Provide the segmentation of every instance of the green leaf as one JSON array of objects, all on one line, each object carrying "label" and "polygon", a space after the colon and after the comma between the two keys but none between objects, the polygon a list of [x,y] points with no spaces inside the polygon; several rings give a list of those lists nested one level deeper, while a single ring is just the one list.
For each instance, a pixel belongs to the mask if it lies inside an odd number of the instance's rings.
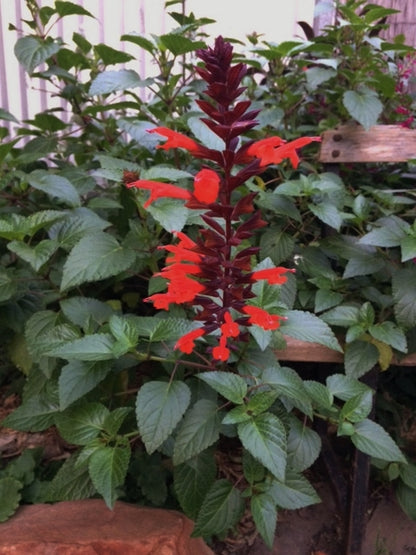
[{"label": "green leaf", "polygon": [[360,238],[359,243],[386,248],[399,246],[402,240],[406,235],[410,228],[410,225],[406,222],[395,216],[388,216],[390,217],[381,218],[374,223],[374,228],[369,232]]},{"label": "green leaf", "polygon": [[275,391],[291,400],[297,407],[310,417],[312,417],[312,409],[309,397],[302,380],[296,372],[296,371],[288,367],[272,366],[268,366],[262,375],[262,381],[272,386]]},{"label": "green leaf", "polygon": [[46,239],[38,243],[34,248],[21,241],[12,241],[8,243],[7,248],[29,264],[37,273],[42,267],[51,257],[55,253],[59,246],[57,242],[53,240]]},{"label": "green leaf", "polygon": [[197,117],[192,117],[188,119],[187,124],[192,133],[197,140],[202,144],[207,147],[211,149],[218,150],[224,150],[224,141],[206,126],[201,120],[199,116]]},{"label": "green leaf", "polygon": [[71,404],[82,397],[97,386],[107,375],[111,369],[111,365],[101,362],[85,362],[73,360],[62,368],[58,383],[59,385],[59,392],[60,410],[63,411]]},{"label": "green leaf", "polygon": [[275,476],[279,479],[284,480],[286,465],[286,432],[283,424],[275,415],[268,413],[263,413],[248,421],[238,424],[238,435],[244,447],[258,460]]},{"label": "green leaf", "polygon": [[16,293],[17,289],[17,284],[13,269],[12,268],[6,269],[0,268],[0,303],[9,300]]},{"label": "green leaf", "polygon": [[109,414],[109,410],[103,405],[99,403],[85,403],[85,404],[74,406],[61,413],[56,414],[55,422],[60,433],[64,439],[70,443],[81,445],[86,445],[92,440],[99,436],[104,429],[105,420]]},{"label": "green leaf", "polygon": [[65,342],[56,346],[53,346],[44,353],[50,356],[62,358],[69,360],[94,361],[101,361],[115,358],[113,351],[115,343],[113,336],[107,333],[97,333],[78,338],[71,341]]},{"label": "green leaf", "polygon": [[326,386],[322,383],[311,380],[304,380],[304,386],[308,393],[311,398],[313,404],[320,409],[330,410],[333,404],[334,399],[332,394]]},{"label": "green leaf", "polygon": [[344,401],[347,401],[353,397],[366,393],[368,391],[372,391],[372,389],[368,386],[354,378],[340,374],[332,374],[326,380],[327,386],[332,395]]},{"label": "green leaf", "polygon": [[164,46],[171,52],[176,56],[195,51],[197,49],[206,47],[205,43],[201,41],[193,41],[186,37],[181,34],[171,34],[160,35],[159,39]]},{"label": "green leaf", "polygon": [[[0,118],[1,120],[10,121],[15,123],[19,123],[19,120],[16,119],[15,116],[6,110],[2,108],[0,108]],[[11,143],[14,144],[14,142]]]},{"label": "green leaf", "polygon": [[183,416],[189,405],[191,394],[189,388],[185,383],[178,381],[166,382],[156,381],[152,381],[145,384],[141,387],[137,396],[136,405],[136,415],[140,434],[148,453],[150,454],[160,447],[165,440],[169,437]]},{"label": "green leaf", "polygon": [[6,521],[16,510],[18,508],[21,497],[20,491],[23,486],[21,482],[11,477],[7,476],[0,479],[0,499],[2,499],[2,503],[0,505],[0,522]]},{"label": "green leaf", "polygon": [[78,454],[73,454],[65,461],[47,487],[45,494],[45,502],[70,501],[84,499],[92,497],[97,492],[88,473],[88,468],[84,465],[77,465],[78,458]]},{"label": "green leaf", "polygon": [[55,416],[58,410],[58,404],[56,399],[51,395],[42,394],[35,397],[31,397],[26,400],[15,410],[2,421],[2,426],[11,428],[17,430],[32,432],[42,431],[53,425]]},{"label": "green leaf", "polygon": [[265,467],[246,450],[244,450],[242,460],[243,458],[243,468],[244,476],[248,483],[251,485],[264,480],[266,471]]},{"label": "green leaf", "polygon": [[269,257],[275,265],[277,265],[288,259],[291,254],[292,254],[295,244],[293,237],[279,228],[272,229],[267,229],[261,236],[260,239],[261,257],[264,258]]},{"label": "green leaf", "polygon": [[127,471],[131,453],[127,440],[125,445],[121,447],[103,447],[94,451],[89,460],[88,468],[93,483],[98,493],[102,495],[108,507],[112,510],[117,496],[117,487],[123,484]]},{"label": "green leaf", "polygon": [[114,311],[109,304],[94,298],[82,297],[75,296],[64,299],[60,302],[61,309],[67,319],[72,323],[85,329],[91,322],[102,324],[108,321],[110,317],[114,314]]},{"label": "green leaf", "polygon": [[299,418],[293,417],[290,421],[290,429],[288,437],[287,449],[288,453],[288,466],[295,472],[302,472],[310,467],[318,457],[321,449],[321,440],[318,434],[304,423],[300,422]]},{"label": "green leaf", "polygon": [[194,520],[196,519],[200,508],[207,493],[213,484],[216,476],[216,466],[213,450],[205,450],[184,463],[179,465],[174,468],[174,488],[181,506],[188,517]]},{"label": "green leaf", "polygon": [[349,114],[367,130],[377,123],[378,118],[382,112],[383,106],[378,97],[376,92],[366,87],[362,87],[357,91],[345,91],[343,95],[343,103]]},{"label": "green leaf", "polygon": [[410,519],[416,520],[416,490],[410,487],[401,481],[400,480],[396,487],[395,493],[398,501],[402,509]]},{"label": "green leaf", "polygon": [[119,274],[128,269],[133,263],[135,259],[135,252],[131,249],[122,247],[114,237],[103,232],[83,237],[74,247],[71,251],[64,265],[61,286],[61,292],[86,282],[98,281]]},{"label": "green leaf", "polygon": [[267,492],[273,499],[277,506],[284,509],[295,510],[314,504],[319,503],[321,500],[312,486],[304,476],[290,472],[289,471],[285,481],[279,482],[274,480],[272,485]]},{"label": "green leaf", "polygon": [[342,225],[343,221],[343,217],[339,210],[333,205],[327,202],[323,202],[320,204],[308,204],[308,207],[313,214],[320,220],[325,224],[339,231]]},{"label": "green leaf", "polygon": [[172,167],[159,165],[154,165],[148,169],[141,172],[141,179],[156,180],[164,179],[168,180],[172,182],[182,179],[186,179],[193,178],[193,175],[189,172],[177,169]]},{"label": "green leaf", "polygon": [[354,305],[342,305],[334,308],[328,311],[321,315],[322,320],[331,325],[336,326],[345,327],[349,327],[357,323],[359,319],[359,308]]},{"label": "green leaf", "polygon": [[157,202],[150,205],[147,210],[158,223],[167,231],[171,233],[174,231],[181,231],[186,224],[189,213],[189,209],[185,207],[182,201],[176,199],[164,198],[160,198]]},{"label": "green leaf", "polygon": [[157,49],[155,45],[149,40],[138,34],[132,33],[128,34],[121,35],[120,41],[128,41],[138,45],[139,46],[151,54],[153,54]]},{"label": "green leaf", "polygon": [[372,409],[373,403],[373,393],[370,391],[366,391],[347,400],[342,408],[339,416],[340,420],[346,420],[350,422],[359,422],[365,419],[370,413]]},{"label": "green leaf", "polygon": [[187,412],[177,432],[174,449],[173,458],[174,465],[177,465],[186,461],[203,451],[218,440],[221,426],[221,415],[215,402],[205,399],[201,399]]},{"label": "green leaf", "polygon": [[342,294],[335,291],[324,289],[320,289],[316,292],[315,299],[315,311],[316,313],[324,311],[329,309],[335,306],[340,304],[344,298]]},{"label": "green leaf", "polygon": [[388,433],[378,424],[368,419],[363,420],[354,425],[355,433],[351,436],[351,440],[357,449],[371,456],[385,461],[406,462],[405,458],[396,444]]},{"label": "green leaf", "polygon": [[287,321],[282,322],[280,329],[282,333],[296,339],[321,344],[339,352],[343,351],[337,340],[334,334],[327,324],[321,319],[313,314],[297,310],[291,310],[286,313]]},{"label": "green leaf", "polygon": [[377,363],[379,356],[379,352],[375,345],[367,341],[355,340],[345,346],[344,362],[345,368],[345,372],[349,377],[358,379],[372,369]]},{"label": "green leaf", "polygon": [[229,481],[223,479],[217,481],[212,485],[205,498],[196,521],[192,536],[199,536],[208,537],[213,535],[220,536],[226,532],[236,524],[241,517],[244,510],[244,503],[240,491],[235,488]]},{"label": "green leaf", "polygon": [[416,236],[406,236],[401,239],[400,243],[401,251],[401,262],[405,262],[416,258]]},{"label": "green leaf", "polygon": [[108,94],[114,92],[127,90],[143,86],[143,82],[138,74],[133,70],[122,69],[118,71],[105,71],[97,75],[97,76],[92,82],[89,91],[90,96]]},{"label": "green leaf", "polygon": [[123,63],[131,61],[134,57],[122,51],[113,48],[105,44],[99,43],[101,44],[94,45],[94,51],[101,59],[104,65],[107,65]]},{"label": "green leaf", "polygon": [[200,374],[196,376],[212,387],[216,391],[228,400],[236,404],[242,404],[247,393],[247,383],[239,376],[229,372],[215,371],[211,371]]},{"label": "green leaf", "polygon": [[84,16],[95,17],[93,15],[80,5],[72,2],[60,0],[55,0],[55,8],[57,12],[60,17],[64,17],[70,15],[80,15]]},{"label": "green leaf", "polygon": [[409,487],[415,490],[416,490],[416,465],[411,463],[409,463],[404,465],[400,465],[400,477],[403,482]]},{"label": "green leaf", "polygon": [[397,323],[405,328],[413,328],[416,324],[416,268],[407,268],[396,271],[392,277],[392,285],[393,295],[395,303],[394,308]]},{"label": "green leaf", "polygon": [[407,350],[407,344],[406,337],[403,331],[393,322],[386,321],[381,323],[370,326],[368,331],[372,337],[391,346],[395,349],[406,354]]},{"label": "green leaf", "polygon": [[35,170],[29,174],[27,178],[30,185],[36,189],[42,191],[53,199],[55,198],[72,207],[79,206],[81,201],[77,190],[76,189],[67,178],[49,173],[44,170]]},{"label": "green leaf", "polygon": [[277,511],[276,506],[272,497],[265,493],[261,493],[252,496],[250,503],[251,512],[257,529],[262,537],[267,547],[271,550],[273,546],[277,521]]},{"label": "green leaf", "polygon": [[62,249],[70,250],[79,240],[85,236],[100,232],[111,225],[108,221],[104,220],[91,210],[85,207],[81,207],[73,210],[69,213],[64,221],[60,221],[53,225],[49,231],[49,237],[58,241]]},{"label": "green leaf", "polygon": [[15,45],[14,50],[15,55],[19,62],[29,74],[33,73],[36,67],[48,60],[48,59],[59,51],[61,45],[50,38],[43,39],[32,36],[25,36],[18,39]]}]

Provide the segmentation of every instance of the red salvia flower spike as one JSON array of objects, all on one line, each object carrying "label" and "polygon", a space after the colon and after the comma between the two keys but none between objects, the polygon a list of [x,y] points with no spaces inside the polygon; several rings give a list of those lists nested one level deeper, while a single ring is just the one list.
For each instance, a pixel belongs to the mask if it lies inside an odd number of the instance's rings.
[{"label": "red salvia flower spike", "polygon": [[128,188],[135,188],[149,190],[150,192],[150,198],[144,203],[143,207],[146,208],[154,201],[160,198],[171,198],[188,200],[191,196],[189,191],[173,185],[161,182],[146,180],[139,180],[128,184],[127,185]]}]

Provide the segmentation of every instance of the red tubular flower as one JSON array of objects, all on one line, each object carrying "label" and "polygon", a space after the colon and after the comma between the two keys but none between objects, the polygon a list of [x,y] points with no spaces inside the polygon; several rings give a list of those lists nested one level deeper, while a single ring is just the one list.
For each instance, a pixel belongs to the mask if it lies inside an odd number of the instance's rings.
[{"label": "red tubular flower", "polygon": [[261,327],[266,330],[273,330],[277,329],[280,325],[279,320],[285,320],[286,318],[277,315],[273,315],[262,309],[258,307],[251,305],[246,305],[242,308],[242,312],[250,316],[249,320],[249,324],[257,325]]},{"label": "red tubular flower", "polygon": [[302,137],[288,143],[287,143],[278,137],[271,137],[256,142],[249,146],[246,153],[259,159],[262,167],[271,164],[280,164],[285,158],[289,158],[294,168],[297,168],[300,160],[298,155],[296,149],[302,147],[315,141],[321,141],[321,137]]},{"label": "red tubular flower", "polygon": [[220,179],[216,172],[212,170],[208,169],[203,169],[197,173],[194,179],[194,195],[198,201],[208,204],[215,202],[217,200],[220,184]]},{"label": "red tubular flower", "polygon": [[127,185],[128,188],[136,187],[135,188],[150,190],[150,196],[143,206],[145,209],[154,201],[160,198],[173,198],[189,200],[191,195],[188,191],[179,187],[161,182],[146,180],[138,180]]},{"label": "red tubular flower", "polygon": [[199,338],[205,334],[204,328],[198,328],[186,334],[179,339],[176,343],[174,347],[175,351],[177,349],[186,354],[191,354],[195,346],[195,339]]},{"label": "red tubular flower", "polygon": [[219,345],[213,348],[212,353],[213,358],[224,362],[227,361],[230,355],[230,351],[226,346],[226,341],[227,341],[225,336],[221,336]]},{"label": "red tubular flower", "polygon": [[195,275],[202,272],[199,266],[195,264],[179,263],[174,263],[170,265],[163,268],[161,272],[154,274],[156,276],[160,276],[166,279],[173,280],[180,280],[184,278],[187,274]]},{"label": "red tubular flower", "polygon": [[233,321],[231,316],[229,312],[227,311],[224,315],[224,322],[221,326],[221,331],[223,336],[226,337],[237,337],[240,333],[239,325],[235,322]]},{"label": "red tubular flower", "polygon": [[185,276],[181,276],[180,280],[171,281],[168,286],[167,293],[155,294],[143,300],[153,302],[155,308],[168,310],[170,303],[179,304],[188,303],[193,301],[197,295],[201,293],[205,289],[204,285],[195,280],[194,280]]},{"label": "red tubular flower", "polygon": [[289,269],[282,267],[276,267],[274,268],[264,269],[253,272],[252,277],[251,275],[252,280],[267,280],[268,283],[272,285],[279,285],[283,284],[287,281],[287,277],[283,275],[288,272],[295,273],[295,269]]},{"label": "red tubular flower", "polygon": [[182,148],[191,152],[197,152],[200,150],[200,146],[193,140],[185,135],[164,127],[158,127],[147,131],[150,133],[156,133],[167,138],[166,142],[162,144],[157,146],[156,148],[166,150],[173,148]]}]

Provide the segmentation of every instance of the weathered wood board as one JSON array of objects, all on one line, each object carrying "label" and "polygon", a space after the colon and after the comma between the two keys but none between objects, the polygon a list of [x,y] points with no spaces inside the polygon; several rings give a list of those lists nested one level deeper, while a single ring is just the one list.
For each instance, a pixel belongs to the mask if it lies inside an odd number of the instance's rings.
[{"label": "weathered wood board", "polygon": [[319,159],[323,163],[353,163],[376,162],[388,162],[393,163],[404,162],[410,159],[416,159],[416,129],[410,129],[397,125],[375,125],[367,131],[362,127],[356,124],[349,124],[332,129],[323,133]]}]

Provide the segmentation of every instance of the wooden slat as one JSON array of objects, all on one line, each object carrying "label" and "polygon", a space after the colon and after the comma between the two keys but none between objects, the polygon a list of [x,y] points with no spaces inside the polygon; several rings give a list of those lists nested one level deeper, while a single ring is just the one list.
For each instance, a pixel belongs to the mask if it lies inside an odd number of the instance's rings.
[{"label": "wooden slat", "polygon": [[372,127],[367,131],[362,127],[356,124],[352,124],[338,127],[323,133],[319,159],[322,163],[340,163],[389,162],[393,163],[404,162],[410,159],[416,158],[416,129],[410,129],[395,125],[377,125]]},{"label": "wooden slat", "polygon": [[[343,363],[344,358],[343,354],[322,345],[315,343],[306,342],[285,336],[286,343],[287,345],[285,349],[277,350],[276,353],[278,360],[297,362],[311,362],[334,363]],[[398,366],[416,366],[416,352],[399,359],[394,358],[392,364]]]}]

